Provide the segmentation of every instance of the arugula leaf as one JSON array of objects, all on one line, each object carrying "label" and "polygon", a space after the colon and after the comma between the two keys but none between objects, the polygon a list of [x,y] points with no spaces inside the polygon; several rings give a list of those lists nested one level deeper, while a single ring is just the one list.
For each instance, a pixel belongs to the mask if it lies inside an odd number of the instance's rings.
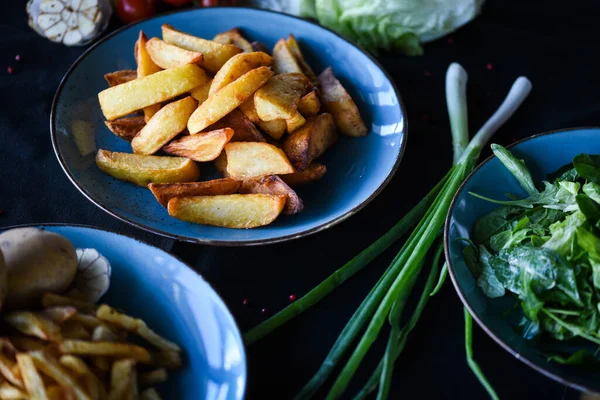
[{"label": "arugula leaf", "polygon": [[571,162],[561,167],[553,173],[548,174],[548,180],[552,182],[565,181],[563,180],[572,181],[576,181],[579,177],[579,176],[576,170],[573,166],[572,162]]},{"label": "arugula leaf", "polygon": [[586,220],[585,216],[580,212],[578,211],[566,217],[564,221],[553,223],[555,224],[550,225],[551,238],[542,246],[547,249],[551,249],[563,256],[568,256],[571,250],[571,247],[575,239],[577,228],[584,224]]},{"label": "arugula leaf", "polygon": [[597,184],[592,182],[588,182],[584,184],[583,189],[583,193],[590,197],[591,199],[597,203],[600,203],[600,185]]},{"label": "arugula leaf", "polygon": [[592,269],[592,278],[593,284],[596,289],[600,289],[600,239],[591,232],[581,226],[576,231],[578,245],[585,251],[588,253],[588,259],[590,266]]},{"label": "arugula leaf", "polygon": [[509,255],[507,251],[500,251],[496,256],[491,256],[489,262],[497,278],[501,282],[505,289],[519,296],[521,290],[520,286],[521,284],[520,280],[521,272],[520,267],[509,262]]},{"label": "arugula leaf", "polygon": [[524,211],[522,208],[516,207],[500,207],[480,218],[476,223],[474,227],[473,236],[476,243],[488,245],[491,237],[500,232],[511,228],[511,223],[515,218],[519,218],[523,215]]},{"label": "arugula leaf", "polygon": [[490,263],[491,254],[482,246],[479,251],[480,255],[481,274],[479,276],[477,280],[477,284],[488,298],[497,298],[505,295],[505,290],[502,283],[499,280],[495,273],[495,272]]},{"label": "arugula leaf", "polygon": [[600,185],[600,155],[580,154],[573,159],[573,164],[578,174],[587,180]]},{"label": "arugula leaf", "polygon": [[600,227],[600,209],[598,204],[593,201],[590,197],[584,194],[581,194],[576,197],[577,204],[581,212],[583,213],[590,224],[596,227]]},{"label": "arugula leaf", "polygon": [[533,196],[539,193],[534,183],[530,173],[526,166],[524,161],[518,159],[509,151],[502,146],[497,144],[492,144],[491,148],[494,154],[499,160],[517,180],[523,189],[531,196]]},{"label": "arugula leaf", "polygon": [[459,238],[458,240],[464,241],[467,245],[463,249],[463,254],[466,263],[471,272],[476,278],[480,275],[482,267],[479,262],[479,252],[477,247],[474,242],[469,239],[465,238]]}]

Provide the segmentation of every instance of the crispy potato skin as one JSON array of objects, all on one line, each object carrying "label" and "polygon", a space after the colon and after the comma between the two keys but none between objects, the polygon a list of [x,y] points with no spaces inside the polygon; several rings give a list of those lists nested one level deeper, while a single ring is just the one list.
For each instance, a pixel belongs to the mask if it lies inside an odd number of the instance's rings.
[{"label": "crispy potato skin", "polygon": [[203,196],[225,195],[237,193],[242,185],[242,181],[229,178],[224,178],[209,181],[199,182],[164,183],[162,184],[152,183],[147,186],[152,192],[160,204],[166,207],[171,198],[180,197]]},{"label": "crispy potato skin", "polygon": [[127,141],[131,142],[137,134],[146,124],[145,117],[141,116],[134,116],[132,117],[125,117],[117,119],[113,121],[105,121],[105,124],[113,134]]},{"label": "crispy potato skin", "polygon": [[195,161],[202,162],[211,161],[217,158],[221,153],[225,145],[230,141],[234,134],[233,128],[224,128],[201,133],[196,135],[187,135],[166,145],[163,149],[166,153],[189,158]]},{"label": "crispy potato skin", "polygon": [[187,50],[165,42],[157,38],[151,38],[146,44],[146,49],[152,60],[155,64],[164,69],[173,68],[189,64],[202,64],[203,60],[203,54],[198,52]]},{"label": "crispy potato skin", "polygon": [[104,77],[110,87],[116,86],[120,84],[128,82],[137,78],[137,72],[134,70],[120,70],[109,73],[105,74]]},{"label": "crispy potato skin", "polygon": [[304,75],[299,73],[285,73],[287,74],[276,75],[271,78],[262,88],[258,89],[254,95],[254,101],[257,113],[259,118],[264,121],[269,121],[277,119],[289,119],[294,117],[300,98],[306,90],[308,86],[308,81]]},{"label": "crispy potato skin", "polygon": [[320,156],[337,141],[337,134],[333,118],[330,114],[325,113],[316,117],[294,133],[286,137],[283,143],[283,149],[290,160],[298,172],[304,171],[312,161]]},{"label": "crispy potato skin", "polygon": [[216,74],[210,88],[209,94],[213,94],[225,86],[234,81],[246,73],[261,66],[272,66],[272,58],[268,54],[260,52],[252,52],[250,53],[241,53],[234,56],[228,60]]},{"label": "crispy potato skin", "polygon": [[324,176],[327,170],[326,166],[322,164],[316,162],[312,162],[304,171],[300,172],[296,172],[289,174],[281,175],[280,178],[291,187],[294,187],[311,183],[320,179]]},{"label": "crispy potato skin", "polygon": [[230,177],[241,179],[246,179],[266,175],[286,174],[295,172],[292,165],[285,154],[282,150],[268,143],[240,142],[228,143],[225,147],[225,151],[227,159],[227,165],[226,170]]},{"label": "crispy potato skin", "polygon": [[303,210],[304,206],[302,201],[294,190],[285,183],[282,179],[275,175],[270,175],[244,181],[240,189],[240,194],[261,193],[286,196],[286,201],[283,213],[288,215],[292,215],[300,212]]},{"label": "crispy potato skin", "polygon": [[264,137],[256,127],[240,110],[236,109],[231,112],[221,119],[207,128],[210,130],[221,129],[229,127],[235,132],[231,140],[233,142],[264,142],[266,141]]}]

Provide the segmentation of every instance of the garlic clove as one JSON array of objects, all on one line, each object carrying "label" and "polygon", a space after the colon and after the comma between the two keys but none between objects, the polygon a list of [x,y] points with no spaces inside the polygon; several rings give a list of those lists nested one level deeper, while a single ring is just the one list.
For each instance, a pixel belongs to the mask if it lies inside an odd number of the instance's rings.
[{"label": "garlic clove", "polygon": [[86,300],[95,303],[107,292],[110,284],[111,270],[111,266],[108,260],[95,249],[89,248],[76,250],[78,259],[78,270],[70,290],[76,290],[84,296]]}]

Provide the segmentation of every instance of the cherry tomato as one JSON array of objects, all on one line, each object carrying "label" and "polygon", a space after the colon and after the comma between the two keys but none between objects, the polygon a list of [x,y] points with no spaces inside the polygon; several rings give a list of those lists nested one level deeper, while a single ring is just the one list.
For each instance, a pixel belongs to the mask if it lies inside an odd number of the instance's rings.
[{"label": "cherry tomato", "polygon": [[163,2],[177,7],[182,6],[188,4],[192,2],[192,0],[162,0]]},{"label": "cherry tomato", "polygon": [[115,7],[120,20],[125,23],[129,23],[146,19],[154,15],[156,11],[156,0],[115,0]]}]

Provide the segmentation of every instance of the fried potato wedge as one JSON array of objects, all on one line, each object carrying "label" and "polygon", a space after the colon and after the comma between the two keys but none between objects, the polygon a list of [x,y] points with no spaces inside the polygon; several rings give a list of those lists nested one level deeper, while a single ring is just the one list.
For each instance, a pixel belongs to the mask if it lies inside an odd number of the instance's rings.
[{"label": "fried potato wedge", "polygon": [[[142,30],[141,32],[140,30],[138,39],[136,43],[134,52],[137,65],[137,77],[144,77],[160,71],[162,69],[154,63],[146,49],[148,39]],[[144,113],[145,121],[147,121],[160,109],[161,105],[159,104],[154,104],[144,108]]]},{"label": "fried potato wedge", "polygon": [[368,130],[361,118],[360,113],[356,105],[350,96],[333,74],[331,67],[327,67],[318,77],[321,88],[321,99],[324,109],[333,116],[336,125],[341,133],[349,136],[358,137],[367,135]]},{"label": "fried potato wedge", "polygon": [[214,165],[217,170],[223,177],[227,178],[231,175],[227,172],[227,158],[226,153],[224,150],[213,162]]},{"label": "fried potato wedge", "polygon": [[120,358],[127,357],[142,362],[147,363],[151,360],[150,355],[146,349],[140,346],[128,343],[100,342],[94,342],[79,340],[65,340],[59,344],[59,348],[62,353],[81,355],[86,355],[118,357]]},{"label": "fried potato wedge", "polygon": [[134,116],[132,117],[125,117],[117,119],[113,121],[105,121],[105,124],[113,134],[127,141],[131,142],[137,134],[146,124],[145,117],[141,116]]},{"label": "fried potato wedge", "polygon": [[155,153],[185,129],[189,118],[197,106],[197,101],[189,95],[183,99],[172,102],[166,105],[155,114],[140,131],[131,143],[134,154],[150,155]]},{"label": "fried potato wedge", "polygon": [[253,95],[260,87],[264,85],[273,74],[269,67],[260,67],[246,73],[233,82],[227,85],[212,95],[197,108],[188,121],[188,129],[191,134],[196,134],[225,116]]},{"label": "fried potato wedge", "polygon": [[290,52],[294,57],[297,63],[306,77],[315,85],[318,84],[317,78],[309,64],[305,60],[297,41],[294,35],[290,34],[286,40],[286,44]]},{"label": "fried potato wedge", "polygon": [[151,38],[146,44],[146,49],[152,60],[155,64],[164,69],[173,68],[189,64],[197,64],[201,65],[203,61],[203,54],[195,51],[191,51],[165,42],[157,38]]},{"label": "fried potato wedge", "polygon": [[270,175],[244,181],[240,189],[240,194],[245,194],[260,193],[276,195],[282,195],[286,196],[286,201],[283,213],[290,215],[298,213],[304,208],[302,201],[293,189],[288,186],[282,179],[275,175]]},{"label": "fried potato wedge", "polygon": [[333,118],[330,114],[324,113],[316,117],[294,133],[286,137],[283,143],[283,149],[297,171],[301,172],[305,170],[312,161],[320,156],[337,141],[338,136],[335,127]]},{"label": "fried potato wedge", "polygon": [[61,340],[61,327],[49,319],[37,313],[26,311],[15,311],[5,315],[3,319],[11,326],[26,335],[37,337],[44,340],[51,341],[56,341]]},{"label": "fried potato wedge", "polygon": [[51,378],[63,387],[70,388],[77,400],[92,400],[80,383],[73,377],[59,364],[53,359],[41,351],[35,351],[29,353],[33,361],[36,368],[46,375]]},{"label": "fried potato wedge", "polygon": [[274,71],[278,74],[291,73],[302,73],[302,70],[298,64],[298,63],[288,47],[285,39],[280,39],[275,45],[273,51],[273,67]]},{"label": "fried potato wedge", "polygon": [[248,119],[249,120],[254,123],[258,123],[260,120],[257,113],[256,114],[256,109],[253,96],[252,95],[249,99],[242,103],[239,107],[240,111],[244,113],[244,114]]},{"label": "fried potato wedge", "polygon": [[29,354],[21,353],[16,355],[17,361],[25,387],[31,399],[41,400],[48,399],[44,383],[34,364],[33,360]]},{"label": "fried potato wedge", "polygon": [[265,142],[265,138],[251,121],[240,111],[237,109],[231,112],[221,119],[207,128],[207,130],[212,130],[228,128],[233,129],[234,133],[230,141],[235,142]]},{"label": "fried potato wedge", "polygon": [[211,85],[212,85],[212,79],[209,79],[207,82],[191,91],[190,94],[193,98],[197,100],[199,105],[201,104],[208,98]]},{"label": "fried potato wedge", "polygon": [[215,75],[212,84],[210,88],[209,95],[212,95],[225,86],[233,82],[246,73],[261,66],[271,66],[272,62],[272,58],[267,54],[260,52],[251,52],[238,54],[229,59]]},{"label": "fried potato wedge", "polygon": [[164,152],[177,156],[186,157],[194,161],[203,162],[211,161],[217,158],[221,153],[225,145],[231,140],[234,135],[234,130],[230,128],[224,128],[206,132],[202,132],[196,135],[187,135],[171,142],[162,148]]},{"label": "fried potato wedge", "polygon": [[173,157],[151,156],[123,153],[99,150],[96,157],[96,164],[103,171],[117,179],[131,182],[141,186],[147,187],[148,183],[164,183],[196,181],[200,175],[199,169],[195,162],[186,158],[178,157]]},{"label": "fried potato wedge", "polygon": [[316,91],[310,91],[309,93],[300,98],[298,105],[298,110],[304,117],[308,117],[315,116],[319,113],[321,106],[318,96]]},{"label": "fried potato wedge", "polygon": [[207,79],[206,74],[200,67],[192,64],[161,71],[102,91],[98,95],[101,108],[106,119],[113,120],[145,107],[165,101],[188,92],[205,83]]},{"label": "fried potato wedge", "polygon": [[258,194],[234,194],[230,195],[205,196],[174,198],[168,202],[168,211],[171,216],[189,222],[232,228],[252,228],[267,225],[276,219],[285,206],[286,196],[280,195]]},{"label": "fried potato wedge", "polygon": [[298,112],[296,111],[291,118],[285,120],[286,124],[286,128],[289,133],[293,133],[294,132],[306,123],[306,119]]},{"label": "fried potato wedge", "polygon": [[238,28],[233,28],[229,30],[218,34],[213,38],[214,42],[225,44],[232,44],[241,49],[246,53],[255,51],[253,48],[252,44],[245,39]]},{"label": "fried potato wedge", "polygon": [[271,78],[262,88],[258,89],[254,95],[254,101],[257,113],[260,119],[264,121],[271,121],[277,119],[289,119],[294,117],[300,98],[305,91],[308,85],[308,81],[304,75],[299,73],[285,73],[287,74],[276,75]]},{"label": "fried potato wedge", "polygon": [[120,84],[128,82],[137,78],[137,71],[133,70],[120,70],[105,74],[104,77],[110,87],[116,86]]},{"label": "fried potato wedge", "polygon": [[292,165],[283,151],[275,146],[267,143],[243,142],[228,143],[225,147],[225,151],[227,158],[227,165],[226,170],[230,177],[234,178],[245,179],[267,175],[273,175],[291,173],[295,172]]},{"label": "fried potato wedge", "polygon": [[287,128],[286,120],[281,119],[278,119],[270,121],[263,121],[259,120],[258,124],[261,129],[270,136],[274,139],[279,140],[284,134]]},{"label": "fried potato wedge", "polygon": [[177,30],[165,23],[162,27],[162,32],[163,40],[168,43],[195,52],[202,53],[204,57],[203,65],[209,72],[216,73],[231,57],[243,51],[241,49],[233,45],[217,43],[218,42],[202,39],[194,36]]}]

